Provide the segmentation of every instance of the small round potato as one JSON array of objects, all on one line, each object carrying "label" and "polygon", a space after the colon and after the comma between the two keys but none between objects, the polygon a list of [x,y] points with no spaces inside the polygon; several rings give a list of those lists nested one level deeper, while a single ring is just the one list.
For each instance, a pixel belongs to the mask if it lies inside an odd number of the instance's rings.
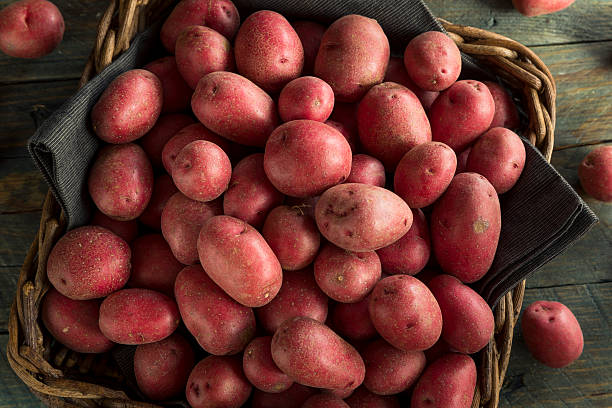
[{"label": "small round potato", "polygon": [[274,393],[278,393],[288,390],[293,384],[293,380],[279,369],[273,361],[271,353],[271,336],[266,336],[253,339],[246,347],[243,354],[243,370],[247,378],[256,388],[265,392]]},{"label": "small round potato", "polygon": [[162,151],[167,142],[179,131],[185,127],[194,123],[194,121],[191,116],[184,114],[167,114],[160,116],[154,127],[145,135],[138,142],[145,152],[151,163],[156,168],[162,168]]},{"label": "small round potato", "polygon": [[324,122],[328,119],[333,109],[334,103],[334,95],[333,91],[329,85],[320,79],[312,76],[305,76],[293,80],[286,85],[281,91],[278,102],[278,108],[280,117],[282,121],[286,122],[299,119],[306,119]]},{"label": "small round potato", "polygon": [[174,184],[171,177],[166,174],[160,174],[155,180],[152,196],[147,207],[138,219],[141,223],[148,227],[158,231],[161,230],[161,215],[166,204],[170,197],[179,191]]},{"label": "small round potato", "polygon": [[518,111],[510,95],[506,90],[506,89],[496,82],[484,81],[483,83],[487,86],[493,98],[495,106],[495,111],[493,119],[489,128],[502,127],[512,130],[516,130],[520,125],[520,120]]},{"label": "small round potato", "polygon": [[403,58],[397,57],[391,57],[389,61],[388,67],[385,75],[384,82],[394,82],[404,86],[411,90],[418,98],[425,111],[428,112],[433,102],[440,93],[437,91],[426,91],[420,88],[412,81],[405,68]]},{"label": "small round potato", "polygon": [[313,73],[315,59],[320,47],[321,40],[326,30],[326,27],[319,23],[311,21],[302,20],[291,23],[301,41],[304,51],[304,66],[302,71],[303,75],[309,75]]},{"label": "small round potato", "polygon": [[589,195],[598,200],[605,202],[612,202],[612,146],[608,145],[599,147],[590,152],[582,161],[578,169],[578,173],[581,186]]},{"label": "small round potato", "polygon": [[190,374],[187,384],[185,392],[188,403],[193,408],[229,407],[236,408],[241,407],[247,401],[252,390],[252,386],[244,375],[242,368],[241,360],[236,356],[208,356],[198,363]]},{"label": "small round potato", "polygon": [[171,113],[185,111],[189,110],[191,97],[193,90],[185,81],[178,70],[176,63],[175,57],[171,56],[166,56],[152,62],[144,66],[144,69],[150,71],[156,75],[162,83],[163,93],[163,98],[162,113]]},{"label": "small round potato", "polygon": [[359,183],[372,185],[380,187],[384,187],[386,182],[386,178],[384,165],[377,159],[371,156],[364,154],[353,155],[352,161],[351,172],[345,182],[348,183]]},{"label": "small round potato", "polygon": [[370,318],[368,309],[369,299],[370,298],[366,297],[362,300],[355,303],[336,303],[333,307],[331,314],[331,327],[344,337],[354,342],[369,340],[377,336],[376,330]]}]

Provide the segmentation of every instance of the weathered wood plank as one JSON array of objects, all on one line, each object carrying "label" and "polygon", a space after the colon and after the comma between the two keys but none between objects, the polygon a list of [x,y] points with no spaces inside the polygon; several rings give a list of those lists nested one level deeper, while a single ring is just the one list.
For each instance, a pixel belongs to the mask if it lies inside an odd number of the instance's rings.
[{"label": "weathered wood plank", "polygon": [[0,214],[15,212],[33,211],[41,208],[43,202],[48,188],[41,174],[33,161],[29,158],[11,158],[0,161]]},{"label": "weathered wood plank", "polygon": [[514,9],[510,0],[426,0],[427,4],[435,15],[446,19],[457,24],[468,25],[489,30],[511,38],[526,45],[556,44],[573,42],[605,40],[612,39],[612,26],[609,21],[609,17],[612,13],[612,3],[606,0],[591,0],[578,2],[566,9],[556,13],[542,16],[527,18]]},{"label": "weathered wood plank", "polygon": [[553,300],[562,302],[571,309],[580,323],[584,336],[585,344],[583,353],[579,359],[567,368],[561,369],[548,368],[533,359],[526,348],[519,326],[515,330],[512,354],[505,382],[501,394],[501,406],[526,408],[559,407],[585,408],[590,407],[612,407],[612,323],[610,313],[612,309],[612,283],[603,283],[540,289],[527,289],[523,309],[536,300]]},{"label": "weathered wood plank", "polygon": [[0,408],[44,408],[45,406],[31,393],[27,387],[14,373],[9,365],[6,355],[6,349],[9,335],[3,333],[0,337],[0,391]]},{"label": "weathered wood plank", "polygon": [[[65,0],[54,0],[54,4],[59,8],[64,18],[66,27],[64,37],[59,46],[50,54],[41,58],[29,60],[13,58],[0,53],[0,83],[4,84],[8,83],[65,79],[70,78],[75,79],[80,77],[94,44],[96,36],[98,22],[108,4],[108,0],[88,0],[85,7],[84,2]],[[0,0],[0,8],[2,8],[15,0]]]},{"label": "weathered wood plank", "polygon": [[[10,309],[16,292],[16,288],[20,267],[0,267],[0,334],[7,333],[8,329],[8,318]],[[1,353],[5,353],[3,349]]]},{"label": "weathered wood plank", "polygon": [[22,265],[23,261],[32,241],[36,235],[40,221],[41,211],[36,211],[28,213],[8,214],[0,215],[0,225],[2,225],[2,232],[0,236],[0,267]]}]

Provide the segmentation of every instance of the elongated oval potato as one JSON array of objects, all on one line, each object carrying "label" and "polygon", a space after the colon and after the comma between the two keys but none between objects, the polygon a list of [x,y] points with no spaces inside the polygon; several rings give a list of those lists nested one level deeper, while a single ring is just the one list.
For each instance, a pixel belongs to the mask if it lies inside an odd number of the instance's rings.
[{"label": "elongated oval potato", "polygon": [[357,350],[322,323],[306,317],[295,317],[284,322],[274,334],[271,345],[272,357],[278,367],[300,384],[314,387],[338,390],[356,389],[362,382],[365,376],[365,365]]},{"label": "elongated oval potato", "polygon": [[203,225],[199,235],[197,246],[201,265],[214,282],[222,288],[226,293],[240,304],[250,307],[260,307],[270,302],[276,295],[280,289],[282,282],[282,270],[280,264],[273,251],[258,231],[242,220],[228,216],[216,216],[211,218]]},{"label": "elongated oval potato", "polygon": [[458,278],[465,283],[471,283],[480,279],[489,269],[492,264],[496,251],[501,227],[501,216],[499,200],[494,187],[482,175],[467,172],[458,174],[454,177],[444,195],[434,204],[431,219],[431,236],[433,249],[437,260],[443,271]]},{"label": "elongated oval potato", "polygon": [[329,188],[320,198],[315,208],[315,216],[317,224],[323,236],[336,245],[344,249],[356,252],[362,252],[374,250],[390,245],[407,233],[412,224],[413,216],[409,207],[401,198],[392,192],[380,187],[356,183],[346,183]]}]

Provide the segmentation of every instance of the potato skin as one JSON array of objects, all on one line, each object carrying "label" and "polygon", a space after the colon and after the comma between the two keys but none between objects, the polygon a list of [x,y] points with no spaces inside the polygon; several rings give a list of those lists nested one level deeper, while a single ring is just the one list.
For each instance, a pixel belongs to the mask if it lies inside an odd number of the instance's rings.
[{"label": "potato skin", "polygon": [[90,223],[92,225],[99,226],[108,229],[128,243],[134,240],[138,235],[138,223],[136,220],[126,221],[121,221],[115,220],[107,216],[97,209],[96,209]]},{"label": "potato skin", "polygon": [[198,363],[194,368],[189,377],[185,393],[189,405],[193,408],[213,408],[217,407],[238,408],[242,406],[247,400],[252,391],[252,387],[242,372],[242,367],[240,359],[235,356],[208,356]]},{"label": "potato skin", "polygon": [[304,50],[299,37],[289,22],[281,14],[268,10],[261,10],[252,14],[243,22],[238,31],[234,44],[235,50],[236,65],[238,72],[251,80],[265,91],[273,93],[280,91],[288,82],[300,76],[304,62]]},{"label": "potato skin", "polygon": [[167,142],[179,131],[185,127],[194,123],[194,120],[188,115],[180,114],[167,114],[161,115],[152,129],[139,140],[139,143],[147,155],[152,165],[156,168],[162,168],[162,151]]},{"label": "potato skin", "polygon": [[170,298],[164,294],[147,289],[135,288],[131,289],[123,289],[113,293],[104,299],[100,307],[99,327],[103,334],[112,341],[120,344],[131,345],[136,345],[156,342],[164,339],[172,334],[180,322],[180,315],[176,303]]},{"label": "potato skin", "polygon": [[412,213],[404,201],[398,196],[391,192],[380,187],[354,183],[348,183],[332,187],[323,194],[317,203],[315,209],[315,218],[322,235],[337,246],[355,252],[364,252],[378,249],[387,246],[401,238],[410,229],[412,222]]},{"label": "potato skin", "polygon": [[441,93],[432,105],[429,114],[433,140],[445,143],[457,153],[462,151],[470,145],[473,141],[490,127],[495,111],[495,103],[487,87],[483,83],[472,80],[462,80],[456,82],[449,88]]},{"label": "potato skin", "polygon": [[214,72],[205,76],[200,80],[192,97],[192,108],[195,115],[205,127],[230,140],[249,146],[264,146],[268,138],[278,123],[275,103],[265,91],[246,78],[237,74],[226,72]]},{"label": "potato skin", "polygon": [[472,403],[476,381],[476,367],[472,358],[464,354],[448,353],[435,361],[427,367],[413,390],[410,406],[414,408],[469,408]]},{"label": "potato skin", "polygon": [[333,109],[334,103],[334,96],[333,91],[329,85],[320,79],[312,76],[303,76],[295,79],[286,84],[281,90],[278,101],[278,108],[280,117],[282,121],[287,122],[292,120],[305,119],[325,122],[329,117]]},{"label": "potato skin", "polygon": [[307,387],[297,383],[293,383],[293,385],[287,390],[280,393],[267,393],[256,389],[253,394],[252,403],[252,408],[292,408],[299,407],[312,395],[317,392],[312,388]]},{"label": "potato skin", "polygon": [[400,350],[392,346],[384,340],[380,339],[372,342],[365,346],[361,353],[366,366],[366,374],[363,385],[370,391],[379,395],[393,395],[407,390],[418,378],[425,367],[426,361],[423,351],[416,351],[408,352]]},{"label": "potato skin", "polygon": [[305,401],[301,408],[351,408],[343,400],[335,396],[325,393],[317,394],[312,396]]},{"label": "potato skin", "polygon": [[575,0],[556,0],[552,1],[534,0],[513,0],[512,3],[515,8],[522,14],[529,17],[553,13],[564,9],[570,6]]},{"label": "potato skin", "polygon": [[52,285],[62,294],[74,300],[86,300],[104,297],[123,287],[129,279],[131,266],[131,251],[127,243],[109,230],[96,226],[85,226],[71,230],[58,240],[49,255],[47,262],[47,275]]},{"label": "potato skin", "polygon": [[143,136],[153,128],[161,112],[163,101],[163,89],[161,81],[150,71],[142,69],[133,69],[122,74],[115,78],[104,91],[91,111],[91,118],[93,130],[100,139],[108,143],[118,144],[131,142]]},{"label": "potato skin", "polygon": [[430,290],[419,280],[409,275],[394,275],[381,279],[370,295],[369,310],[371,320],[377,331],[385,340],[398,349],[406,351],[420,351],[425,350],[433,346],[440,336],[442,328],[442,317],[439,305]]},{"label": "potato skin", "polygon": [[268,244],[275,254],[284,270],[296,270],[301,269],[311,264],[315,258],[319,249],[320,243],[320,234],[312,217],[304,213],[302,209],[298,207],[291,207],[283,205],[275,208],[268,215],[262,229],[262,234]]},{"label": "potato skin", "polygon": [[498,194],[502,194],[510,190],[517,182],[523,170],[525,162],[526,156],[525,148],[519,136],[510,130],[500,127],[490,129],[477,139],[470,152],[468,158],[466,165],[466,171],[481,174],[492,184]]},{"label": "potato skin", "polygon": [[88,191],[97,208],[107,216],[120,221],[128,221],[138,218],[146,209],[152,194],[154,182],[153,169],[144,151],[136,144],[129,143],[120,145],[107,145],[100,149],[90,169],[88,177]]},{"label": "potato skin", "polygon": [[51,2],[44,0],[21,0],[8,5],[0,11],[0,51],[10,56],[20,58],[37,58],[49,54],[59,45],[62,40],[65,28],[64,19],[59,9]]},{"label": "potato skin", "polygon": [[442,338],[454,350],[467,354],[473,354],[485,347],[491,338],[495,327],[494,317],[491,308],[479,294],[453,276],[447,275],[440,275],[431,280],[427,285],[435,297],[441,310],[443,319]]},{"label": "potato skin", "polygon": [[452,180],[456,170],[457,160],[455,153],[449,146],[439,142],[428,142],[415,147],[408,152],[401,158],[394,175],[394,191],[412,208],[422,208],[432,204],[442,195]]},{"label": "potato skin", "polygon": [[163,96],[162,113],[171,113],[185,111],[189,110],[191,97],[193,91],[185,81],[178,70],[175,57],[171,56],[167,56],[151,62],[143,67],[155,74],[161,82],[163,90]]},{"label": "potato skin", "polygon": [[155,179],[152,196],[146,208],[140,216],[139,221],[146,226],[155,230],[161,230],[161,215],[166,204],[170,197],[179,191],[174,184],[171,177],[166,174],[161,174]]},{"label": "potato skin", "polygon": [[295,317],[284,322],[274,334],[271,347],[272,357],[279,368],[300,384],[321,388],[346,390],[357,388],[363,381],[365,374],[365,368],[362,358],[356,350],[325,325],[315,320],[305,317]]},{"label": "potato skin", "polygon": [[243,356],[243,370],[247,378],[253,386],[262,391],[272,393],[277,393],[285,391],[293,385],[293,380],[279,369],[274,362],[271,355],[271,336],[256,337],[246,346]]},{"label": "potato skin", "polygon": [[373,393],[363,386],[361,386],[349,397],[344,399],[351,408],[400,408],[399,402],[396,396],[382,396]]},{"label": "potato skin", "polygon": [[264,156],[264,169],[269,180],[281,193],[291,196],[300,198],[318,195],[330,187],[342,182],[349,176],[351,167],[351,149],[345,138],[335,129],[320,122],[309,120],[295,120],[281,125],[273,131],[266,144]]},{"label": "potato skin", "polygon": [[418,35],[409,42],[404,53],[404,64],[409,76],[416,85],[420,88],[427,91],[441,91],[450,87],[458,78],[461,72],[462,61],[460,52],[454,41],[447,35],[441,32],[435,31],[430,31]]},{"label": "potato skin", "polygon": [[255,311],[259,323],[263,329],[270,333],[274,333],[281,325],[285,321],[294,317],[300,316],[304,316],[323,323],[326,321],[328,313],[328,299],[316,284],[312,271],[312,267],[297,271],[285,272],[283,278],[282,286],[278,294],[271,302]]},{"label": "potato skin", "polygon": [[331,327],[339,334],[353,342],[358,342],[372,339],[378,334],[370,318],[368,309],[369,301],[369,297],[367,296],[362,300],[355,303],[336,303],[333,307],[331,314]]},{"label": "potato skin", "polygon": [[240,17],[237,9],[231,0],[182,0],[176,6],[166,20],[161,28],[160,37],[163,45],[169,53],[174,53],[177,39],[180,33],[187,27],[193,25],[205,25],[211,28],[230,40],[234,38],[240,24]]},{"label": "potato skin", "polygon": [[338,102],[336,99],[330,119],[325,124],[329,124],[330,121],[339,124],[340,126],[333,123],[331,125],[342,133],[349,143],[353,152],[358,152],[359,148],[359,142],[357,122],[357,113],[358,103],[348,103]]},{"label": "potato skin", "polygon": [[403,57],[391,57],[389,61],[386,73],[383,82],[394,82],[404,86],[411,90],[417,97],[426,112],[428,112],[433,102],[440,93],[437,91],[426,91],[418,87],[412,80],[408,74],[404,65]]},{"label": "potato skin", "polygon": [[[180,313],[187,328],[205,351],[215,355],[223,355],[236,354],[242,351],[255,334],[255,317],[252,309],[241,305],[232,299],[219,287],[211,280],[200,265],[192,265],[181,270],[176,279],[174,292]],[[203,313],[203,311],[215,311],[210,313]]]},{"label": "potato skin", "polygon": [[381,82],[384,77],[390,54],[390,49],[388,39],[377,21],[363,16],[353,14],[342,17],[331,24],[322,37],[320,47],[315,60],[314,74],[325,81],[331,86],[338,101],[347,102],[357,102],[373,86]]},{"label": "potato skin", "polygon": [[578,174],[581,186],[587,193],[596,199],[605,202],[612,202],[612,146],[601,146],[590,152],[582,161],[578,169]]},{"label": "potato skin", "polygon": [[380,187],[384,187],[386,182],[386,178],[384,165],[377,159],[371,156],[364,154],[353,155],[352,161],[351,172],[345,182],[348,183],[359,183],[372,185]]},{"label": "potato skin", "polygon": [[198,237],[197,246],[200,261],[203,268],[213,281],[223,289],[226,293],[240,304],[250,307],[260,307],[270,302],[277,294],[280,288],[283,276],[280,264],[274,253],[261,235],[251,226],[245,222],[236,218],[228,216],[215,216],[205,222]]},{"label": "potato skin", "polygon": [[483,81],[489,90],[493,98],[495,106],[495,111],[493,119],[489,128],[502,127],[512,130],[516,130],[520,125],[520,120],[518,111],[510,95],[503,86],[495,82],[489,81]]},{"label": "potato skin", "polygon": [[181,193],[177,192],[168,200],[162,211],[161,222],[161,226],[162,234],[169,245],[174,255],[178,261],[185,265],[189,265],[198,261],[197,242],[200,230],[205,221],[214,216],[222,214],[222,208],[220,200],[205,203],[189,199]]},{"label": "potato skin", "polygon": [[294,21],[292,25],[298,36],[302,44],[304,52],[304,64],[302,72],[303,75],[309,75],[313,73],[316,56],[320,47],[321,40],[326,30],[326,27],[313,21],[299,20],[301,21]]},{"label": "potato skin", "polygon": [[43,299],[41,309],[41,317],[44,324],[54,338],[68,348],[79,353],[102,353],[111,349],[114,344],[103,335],[98,326],[99,311],[101,300],[73,300],[61,294],[55,288],[50,288]]},{"label": "potato skin", "polygon": [[584,343],[583,334],[579,323],[571,310],[561,303],[552,301],[536,301],[529,305],[522,314],[521,328],[524,340],[532,356],[542,363],[553,368],[561,368],[569,365],[579,358],[583,350]]},{"label": "potato skin", "polygon": [[465,283],[471,283],[480,279],[489,269],[493,261],[497,247],[501,228],[501,217],[499,200],[494,188],[484,176],[469,172],[456,175],[443,196],[434,204],[430,222],[432,245],[436,259],[445,273],[455,276]]},{"label": "potato skin", "polygon": [[357,120],[360,143],[368,153],[382,161],[388,171],[393,171],[404,154],[417,145],[431,141],[432,137],[431,128],[426,114],[416,95],[406,87],[392,82],[386,82],[375,86],[368,91],[359,104],[357,112]]},{"label": "potato skin", "polygon": [[134,372],[138,387],[149,399],[160,401],[168,400],[184,391],[189,375],[194,365],[194,352],[188,341],[178,333],[174,333],[169,337],[161,341],[137,346],[134,356]]}]

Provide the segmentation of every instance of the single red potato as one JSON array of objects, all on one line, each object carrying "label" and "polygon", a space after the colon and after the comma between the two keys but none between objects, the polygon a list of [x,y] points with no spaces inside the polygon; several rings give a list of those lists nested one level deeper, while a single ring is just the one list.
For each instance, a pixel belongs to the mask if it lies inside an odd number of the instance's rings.
[{"label": "single red potato", "polygon": [[582,330],[576,318],[569,308],[561,303],[552,301],[536,301],[528,306],[522,314],[521,328],[524,340],[532,356],[549,367],[558,368],[566,367],[579,358],[583,350],[584,342]]},{"label": "single red potato", "polygon": [[41,307],[41,317],[44,324],[54,338],[68,348],[79,353],[102,353],[111,349],[114,344],[103,335],[98,326],[99,312],[101,300],[73,300],[61,294],[55,288],[50,288],[43,299]]},{"label": "single red potato", "polygon": [[370,318],[368,309],[369,299],[367,296],[362,300],[355,303],[336,303],[333,308],[331,314],[331,327],[342,336],[353,342],[358,342],[372,339],[378,334]]},{"label": "single red potato", "polygon": [[337,397],[327,393],[320,393],[312,396],[304,402],[301,408],[350,408],[348,404],[341,399]]},{"label": "single red potato", "polygon": [[143,224],[155,230],[161,230],[161,216],[164,208],[167,202],[178,190],[174,184],[171,177],[166,174],[160,174],[155,180],[152,195],[148,205],[139,218],[139,221]]},{"label": "single red potato", "polygon": [[149,399],[160,401],[172,399],[184,391],[190,373],[194,365],[194,352],[188,341],[177,332],[162,341],[137,346],[134,356],[134,373],[138,387]]},{"label": "single red potato", "polygon": [[256,389],[253,394],[252,403],[252,408],[292,408],[299,407],[312,395],[316,393],[315,389],[301,385],[302,384],[295,383],[287,390],[280,393],[267,393]]},{"label": "single red potato", "polygon": [[510,95],[503,86],[495,82],[487,81],[482,81],[488,88],[493,98],[495,106],[495,111],[493,119],[489,128],[502,127],[512,130],[516,130],[520,125],[520,120],[518,111]]},{"label": "single red potato", "polygon": [[304,65],[302,71],[303,75],[309,75],[313,73],[315,59],[320,47],[321,40],[326,29],[326,27],[318,23],[311,21],[302,20],[291,23],[298,36],[302,44],[304,52]]},{"label": "single red potato", "polygon": [[400,408],[400,403],[396,396],[383,396],[372,393],[365,386],[361,386],[349,397],[344,399],[351,408]]},{"label": "single red potato", "polygon": [[428,112],[432,104],[439,94],[439,91],[426,91],[418,87],[410,78],[405,68],[403,58],[397,57],[391,57],[388,64],[387,70],[385,75],[384,82],[393,82],[404,86],[411,90],[418,98],[425,111]]},{"label": "single red potato", "polygon": [[134,240],[138,235],[138,224],[137,220],[124,221],[120,221],[110,218],[100,211],[96,209],[90,223],[94,225],[106,228],[121,238],[128,243]]},{"label": "single red potato", "polygon": [[0,12],[0,50],[10,56],[20,58],[39,58],[52,52],[60,43],[63,37],[65,26],[63,17],[59,9],[51,1],[41,0],[20,0],[6,6]]},{"label": "single red potato", "polygon": [[605,202],[612,202],[612,146],[601,146],[590,152],[582,161],[578,169],[578,174],[581,186],[587,193],[596,199]]},{"label": "single red potato", "polygon": [[194,123],[194,121],[191,116],[184,114],[168,114],[161,115],[152,129],[139,140],[139,143],[147,155],[152,165],[156,168],[162,167],[162,152],[167,142],[179,131],[185,127]]},{"label": "single red potato", "polygon": [[286,122],[299,119],[306,119],[324,122],[328,119],[333,109],[334,103],[334,94],[332,88],[326,83],[318,78],[310,76],[305,76],[293,80],[286,84],[281,91],[278,102],[278,108],[280,117],[282,121]]},{"label": "single red potato", "polygon": [[185,392],[188,403],[193,408],[208,408],[217,407],[238,408],[242,406],[247,400],[253,388],[244,375],[241,362],[238,357],[230,356],[208,356],[198,363],[190,374],[187,384]]},{"label": "single red potato", "polygon": [[557,12],[566,8],[573,4],[574,0],[513,0],[512,2],[515,8],[522,14],[529,17],[553,13]]},{"label": "single red potato", "polygon": [[262,391],[272,393],[278,393],[288,390],[293,384],[293,380],[279,369],[274,362],[271,355],[271,336],[265,336],[253,339],[247,346],[244,351],[243,358],[243,370],[247,378],[253,386]]},{"label": "single red potato", "polygon": [[163,98],[162,113],[171,113],[185,111],[189,110],[191,97],[193,91],[185,81],[178,70],[174,56],[167,56],[151,62],[143,67],[154,74],[161,80],[163,91]]},{"label": "single red potato", "polygon": [[384,165],[377,159],[371,156],[363,154],[353,155],[352,161],[351,172],[345,182],[348,183],[357,183],[368,184],[380,187],[385,187],[386,178]]},{"label": "single red potato", "polygon": [[85,300],[105,297],[123,287],[126,283],[130,275],[131,263],[130,264],[131,252],[129,246],[125,241],[107,229],[96,226],[85,226],[71,230],[58,240],[49,255],[47,262],[47,275],[50,282],[61,294],[75,300]]}]

